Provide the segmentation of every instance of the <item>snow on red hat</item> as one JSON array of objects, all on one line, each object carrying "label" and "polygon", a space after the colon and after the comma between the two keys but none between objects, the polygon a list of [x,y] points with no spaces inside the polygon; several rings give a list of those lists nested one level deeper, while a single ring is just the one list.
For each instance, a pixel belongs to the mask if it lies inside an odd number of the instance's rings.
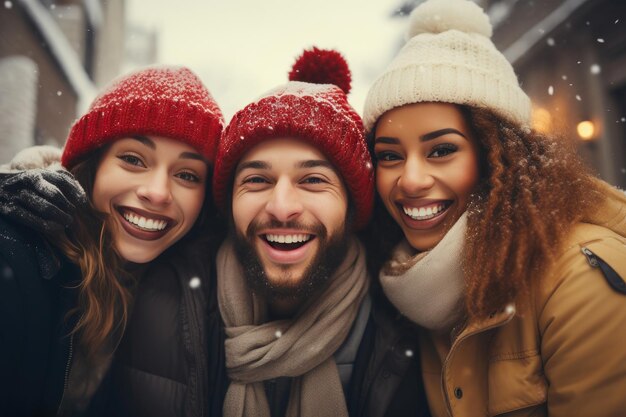
[{"label": "snow on red hat", "polygon": [[234,172],[239,161],[246,152],[263,141],[275,138],[292,138],[306,141],[324,153],[340,174],[348,190],[356,211],[354,227],[358,230],[367,224],[372,211],[374,187],[372,163],[366,144],[362,120],[347,101],[351,78],[347,63],[337,51],[321,50],[314,47],[301,55],[296,61],[289,75],[290,82],[274,89],[235,114],[227,127],[218,145],[214,171],[213,190],[216,203],[222,210],[227,211]]},{"label": "snow on red hat", "polygon": [[88,112],[73,124],[63,151],[62,164],[69,170],[88,153],[103,145],[120,138],[135,135],[154,135],[179,140],[192,146],[210,162],[214,160],[215,150],[224,125],[224,119],[216,102],[198,77],[189,69],[182,67],[151,67],[124,76],[112,82],[110,86],[94,100]]}]

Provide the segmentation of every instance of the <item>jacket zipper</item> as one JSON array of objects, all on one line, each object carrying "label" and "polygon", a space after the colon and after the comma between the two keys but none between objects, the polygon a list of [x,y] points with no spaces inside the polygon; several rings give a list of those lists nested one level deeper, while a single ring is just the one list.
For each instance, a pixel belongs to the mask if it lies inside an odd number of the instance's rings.
[{"label": "jacket zipper", "polygon": [[589,264],[593,267],[595,268],[599,267],[599,263],[595,255],[592,251],[585,247],[582,247],[581,250],[587,259]]},{"label": "jacket zipper", "polygon": [[69,374],[71,369],[71,365],[73,354],[73,346],[74,334],[72,333],[70,340],[69,346],[69,350],[68,359],[66,364],[64,380],[64,384],[62,396],[57,411],[57,416],[61,415],[64,399],[69,383]]},{"label": "jacket zipper", "polygon": [[447,389],[445,389],[445,372],[449,362],[451,355],[452,351],[456,349],[460,343],[472,336],[495,328],[500,327],[508,323],[516,314],[511,314],[507,319],[503,321],[484,328],[478,329],[472,332],[462,336],[462,338],[458,339],[454,344],[447,356],[445,361],[442,366],[441,381],[440,385],[443,392],[444,397],[447,410],[449,416],[453,416],[452,409],[451,410],[450,400]]}]

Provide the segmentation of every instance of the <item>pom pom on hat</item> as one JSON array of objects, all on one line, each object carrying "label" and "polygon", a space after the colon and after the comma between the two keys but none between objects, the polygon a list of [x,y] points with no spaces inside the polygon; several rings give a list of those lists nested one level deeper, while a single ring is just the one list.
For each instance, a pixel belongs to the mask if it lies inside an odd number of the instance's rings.
[{"label": "pom pom on hat", "polygon": [[409,28],[407,34],[407,40],[419,34],[426,33],[438,34],[450,30],[456,30],[467,33],[473,33],[485,36],[489,38],[492,36],[492,27],[490,23],[489,18],[479,6],[471,1],[457,0],[430,0],[417,7],[411,14],[409,20]]},{"label": "pom pom on hat", "polygon": [[345,94],[349,94],[351,87],[351,74],[347,62],[339,52],[332,50],[325,50],[314,47],[310,50],[305,50],[301,56],[297,58],[289,74],[289,81],[296,81],[319,84],[333,84],[339,87]]}]

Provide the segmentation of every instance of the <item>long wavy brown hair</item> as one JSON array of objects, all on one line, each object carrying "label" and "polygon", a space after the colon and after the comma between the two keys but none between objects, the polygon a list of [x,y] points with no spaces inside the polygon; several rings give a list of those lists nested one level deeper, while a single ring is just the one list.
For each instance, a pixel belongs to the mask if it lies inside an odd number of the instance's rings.
[{"label": "long wavy brown hair", "polygon": [[68,313],[69,315],[76,314],[78,319],[72,333],[79,334],[79,345],[89,358],[94,358],[111,339],[112,335],[121,335],[127,323],[134,279],[123,268],[123,261],[115,250],[111,233],[106,224],[107,215],[96,210],[90,202],[97,169],[107,146],[95,151],[72,168],[71,172],[82,186],[88,196],[89,206],[78,208],[74,216],[73,223],[62,236],[55,236],[53,241],[68,258],[81,269],[81,280],[76,284],[78,288],[78,303],[76,308]]},{"label": "long wavy brown hair", "polygon": [[[481,163],[481,179],[469,202],[464,268],[466,283],[466,307],[469,318],[483,318],[500,309],[523,293],[550,268],[558,250],[572,226],[590,213],[603,198],[600,184],[577,155],[572,141],[559,137],[549,136],[511,124],[489,110],[459,106],[480,147]],[[377,251],[376,261],[371,262],[371,268],[379,268],[390,258],[392,249],[403,237],[402,231],[386,211],[379,198],[375,208],[375,219],[367,233],[375,238],[365,237],[370,251]]]}]

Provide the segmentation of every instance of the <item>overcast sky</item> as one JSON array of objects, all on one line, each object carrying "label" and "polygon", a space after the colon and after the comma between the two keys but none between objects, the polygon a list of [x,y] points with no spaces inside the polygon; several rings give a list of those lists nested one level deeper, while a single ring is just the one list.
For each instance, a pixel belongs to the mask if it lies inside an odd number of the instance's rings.
[{"label": "overcast sky", "polygon": [[348,99],[360,114],[367,90],[377,74],[381,72],[397,51],[405,31],[406,20],[390,17],[395,8],[401,5],[401,0],[366,1],[357,0],[179,0],[127,0],[127,18],[130,23],[149,29],[156,29],[158,33],[158,64],[187,66],[199,75],[221,106],[227,120],[238,110],[268,90],[287,81],[287,74],[296,58],[304,49],[313,46],[336,49],[344,55],[352,71],[352,91]]}]

